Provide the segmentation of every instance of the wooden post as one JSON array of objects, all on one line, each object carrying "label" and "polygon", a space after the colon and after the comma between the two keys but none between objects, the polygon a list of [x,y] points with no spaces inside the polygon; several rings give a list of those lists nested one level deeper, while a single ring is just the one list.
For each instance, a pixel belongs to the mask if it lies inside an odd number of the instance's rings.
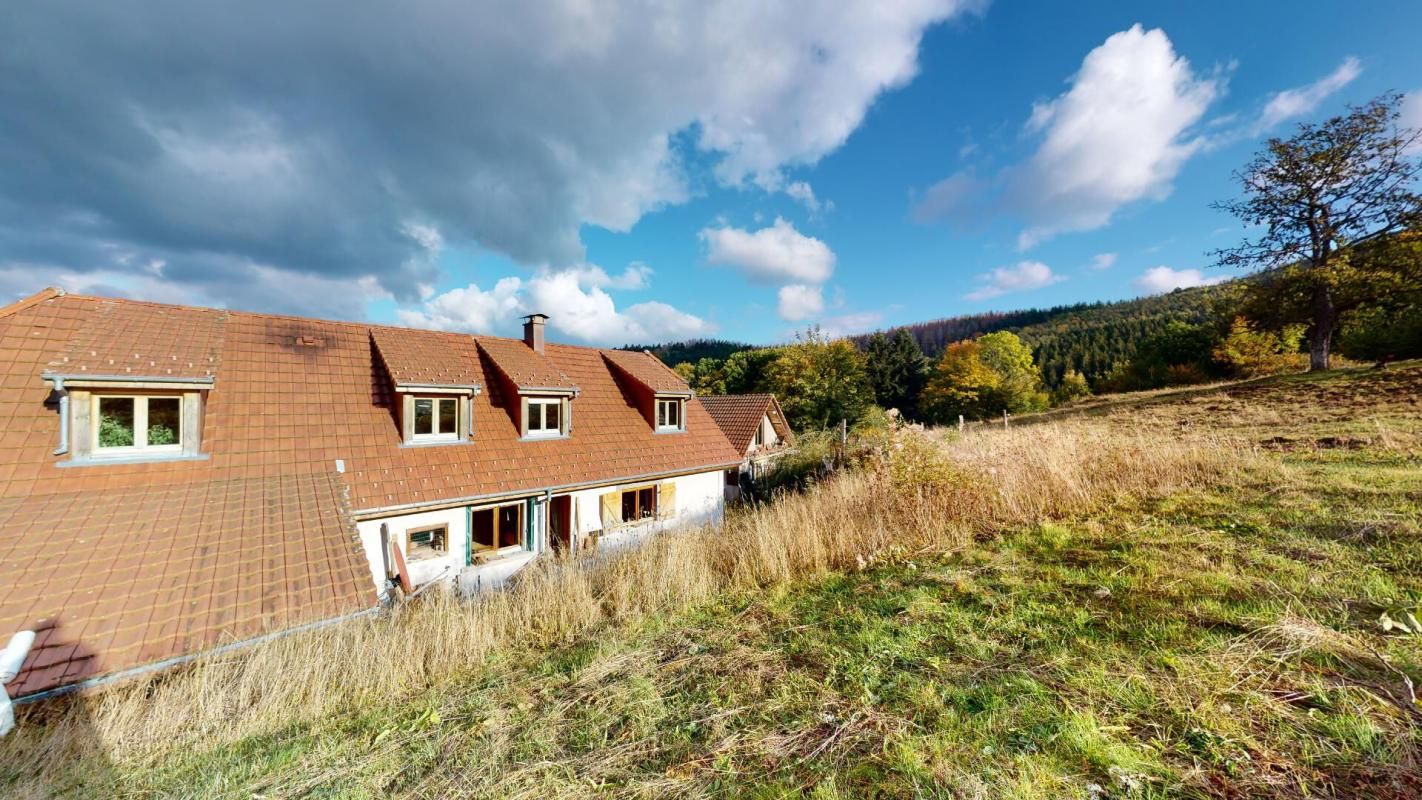
[{"label": "wooden post", "polygon": [[1004,409],[1003,414],[1003,421],[1005,431],[1008,427],[1008,413],[1006,409]]},{"label": "wooden post", "polygon": [[963,432],[965,429],[965,422],[964,415],[960,414],[958,417],[958,428],[959,432]]},{"label": "wooden post", "polygon": [[843,445],[847,444],[847,419],[842,419],[841,424],[841,429],[840,433],[841,443]]}]

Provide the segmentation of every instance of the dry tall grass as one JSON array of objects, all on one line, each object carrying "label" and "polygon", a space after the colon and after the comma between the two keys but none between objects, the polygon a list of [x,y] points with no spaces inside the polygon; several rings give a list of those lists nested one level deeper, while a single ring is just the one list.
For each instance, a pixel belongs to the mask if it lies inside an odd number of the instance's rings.
[{"label": "dry tall grass", "polygon": [[1249,463],[1235,445],[1205,437],[1184,439],[1099,421],[1077,420],[962,436],[908,430],[892,435],[855,470],[847,470],[801,494],[784,495],[772,503],[732,512],[722,527],[658,536],[644,546],[600,560],[545,561],[526,571],[514,589],[467,600],[435,596],[385,614],[291,636],[98,693],[64,713],[29,708],[17,734],[0,743],[0,756],[19,771],[44,776],[67,761],[92,757],[95,741],[115,763],[137,766],[180,748],[215,745],[333,712],[390,702],[474,667],[500,648],[541,645],[571,640],[605,626],[690,607],[725,591],[750,590],[833,570],[852,569],[895,554],[952,551],[973,538],[1015,526],[1098,511],[1125,499],[1228,480]]}]

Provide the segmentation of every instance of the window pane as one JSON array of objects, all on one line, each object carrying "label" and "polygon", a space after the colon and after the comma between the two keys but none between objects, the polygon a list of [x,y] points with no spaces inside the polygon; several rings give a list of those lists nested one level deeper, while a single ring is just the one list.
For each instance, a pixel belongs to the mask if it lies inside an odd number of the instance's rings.
[{"label": "window pane", "polygon": [[680,427],[680,403],[676,401],[672,401],[668,403],[668,424],[672,427]]},{"label": "window pane", "polygon": [[556,432],[560,430],[560,416],[561,404],[555,402],[545,405],[545,421],[544,430]]},{"label": "window pane", "polygon": [[639,514],[641,518],[648,518],[654,516],[656,512],[656,499],[657,495],[655,487],[649,487],[639,491]]},{"label": "window pane", "polygon": [[433,399],[415,399],[415,409],[414,434],[419,435],[430,434],[434,432],[433,425]]},{"label": "window pane", "polygon": [[453,399],[441,399],[439,402],[439,433],[446,434],[453,434],[457,432],[457,401]]},{"label": "window pane", "polygon": [[520,544],[522,539],[520,505],[501,506],[498,510],[499,519],[498,536],[500,548],[516,546]]},{"label": "window pane", "polygon": [[135,415],[133,398],[99,398],[99,421],[98,444],[100,448],[115,447],[129,447],[135,445]]},{"label": "window pane", "polygon": [[657,423],[658,427],[664,427],[668,424],[667,417],[667,405],[665,401],[657,401]]},{"label": "window pane", "polygon": [[436,557],[446,552],[447,528],[442,527],[436,529],[408,533],[406,556],[408,560]]},{"label": "window pane", "polygon": [[175,445],[179,443],[181,404],[180,399],[175,397],[164,397],[160,398],[148,398],[147,446]]},{"label": "window pane", "polygon": [[621,499],[621,518],[623,522],[630,522],[637,519],[637,493],[633,491],[622,492]]},{"label": "window pane", "polygon": [[526,429],[530,432],[535,432],[542,429],[542,405],[538,403],[530,401],[527,405],[528,413],[529,417]]},{"label": "window pane", "polygon": [[494,509],[484,509],[473,512],[471,522],[472,526],[472,540],[475,549],[486,549],[494,547]]}]

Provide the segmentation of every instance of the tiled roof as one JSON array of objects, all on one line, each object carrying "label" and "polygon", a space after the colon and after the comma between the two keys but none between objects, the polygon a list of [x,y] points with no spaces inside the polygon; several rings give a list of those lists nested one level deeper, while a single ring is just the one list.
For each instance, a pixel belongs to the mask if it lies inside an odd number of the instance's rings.
[{"label": "tiled roof", "polygon": [[732,445],[741,453],[746,453],[749,449],[761,420],[768,416],[782,439],[793,443],[793,434],[773,393],[738,395],[703,396],[698,398],[708,413],[725,434]]},{"label": "tiled roof", "polygon": [[577,383],[549,360],[545,345],[545,355],[540,355],[522,341],[493,337],[475,337],[479,347],[496,366],[501,374],[521,391],[552,389],[563,391],[573,391],[579,388]]},{"label": "tiled roof", "polygon": [[110,300],[96,300],[96,313],[88,314],[63,351],[48,364],[47,372],[63,375],[128,376],[205,379],[215,376],[218,368],[227,314],[224,310],[160,305]]},{"label": "tiled roof", "polygon": [[[17,689],[23,693],[177,655],[221,641],[368,607],[376,598],[352,519],[393,507],[456,502],[468,498],[724,467],[742,460],[700,405],[688,403],[686,435],[659,436],[609,367],[603,350],[550,344],[537,360],[581,393],[573,402],[571,438],[523,442],[492,352],[515,359],[522,341],[478,336],[472,370],[445,379],[472,378],[485,389],[473,398],[474,439],[449,446],[403,447],[379,347],[401,336],[419,340],[401,351],[400,375],[433,375],[422,354],[457,345],[461,337],[437,332],[399,331],[362,324],[196,309],[69,295],[55,295],[0,311],[0,567],[8,583],[0,607],[0,637],[27,627],[51,625]],[[195,365],[210,350],[215,380],[203,406],[202,459],[61,468],[56,407],[40,375],[85,344],[101,359],[131,349],[140,359],[163,348]],[[189,346],[171,333],[175,319],[189,321],[202,343]],[[118,319],[123,340],[104,349],[103,320]]]},{"label": "tiled roof", "polygon": [[371,335],[380,356],[395,384],[402,386],[478,386],[480,381],[477,346],[470,335],[383,327],[373,329]]},{"label": "tiled roof", "polygon": [[633,379],[654,392],[667,393],[690,394],[691,390],[682,378],[653,355],[645,351],[603,350],[603,357]]}]

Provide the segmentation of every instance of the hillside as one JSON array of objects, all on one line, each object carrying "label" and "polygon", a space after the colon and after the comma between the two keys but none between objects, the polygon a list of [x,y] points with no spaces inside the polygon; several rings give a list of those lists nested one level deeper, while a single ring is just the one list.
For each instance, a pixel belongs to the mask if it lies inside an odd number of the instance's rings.
[{"label": "hillside", "polygon": [[[1211,300],[1221,295],[1220,287],[1198,287],[1155,296],[1111,303],[1088,303],[1004,313],[992,313],[949,318],[903,326],[931,358],[941,353],[947,344],[1004,329],[1016,333],[1031,346],[1046,383],[1054,387],[1068,369],[1077,369],[1091,381],[1109,372],[1115,363],[1129,359],[1140,341],[1158,332],[1172,321],[1199,323],[1209,319]],[[853,337],[862,348],[869,335]]]},{"label": "hillside", "polygon": [[1416,797],[1422,790],[1422,711],[1411,692],[1422,676],[1422,636],[1379,623],[1422,616],[1422,526],[1415,480],[1422,462],[1422,363],[1387,370],[1342,372],[1094,401],[1090,415],[956,435],[904,431],[891,448],[861,442],[865,466],[729,518],[723,529],[669,536],[606,561],[550,562],[511,591],[463,604],[435,596],[392,615],[294,636],[67,704],[21,708],[20,730],[0,742],[0,793],[6,796],[403,797],[919,796],[1110,797]]},{"label": "hillside", "polygon": [[[1047,308],[960,316],[901,326],[910,333],[929,357],[937,357],[949,343],[1001,330],[1014,331],[1030,345],[1048,386],[1056,386],[1067,369],[1077,369],[1092,381],[1110,372],[1115,363],[1129,359],[1140,341],[1160,331],[1173,320],[1199,324],[1210,318],[1210,303],[1221,295],[1221,287],[1202,287],[1175,291],[1169,294],[1110,303],[1085,303]],[[754,345],[722,340],[693,340],[682,342],[627,346],[632,350],[650,350],[670,366],[697,362],[706,357],[722,361],[737,351],[757,349]],[[849,337],[863,349],[871,334]],[[892,333],[900,328],[889,328],[883,332]]]}]

